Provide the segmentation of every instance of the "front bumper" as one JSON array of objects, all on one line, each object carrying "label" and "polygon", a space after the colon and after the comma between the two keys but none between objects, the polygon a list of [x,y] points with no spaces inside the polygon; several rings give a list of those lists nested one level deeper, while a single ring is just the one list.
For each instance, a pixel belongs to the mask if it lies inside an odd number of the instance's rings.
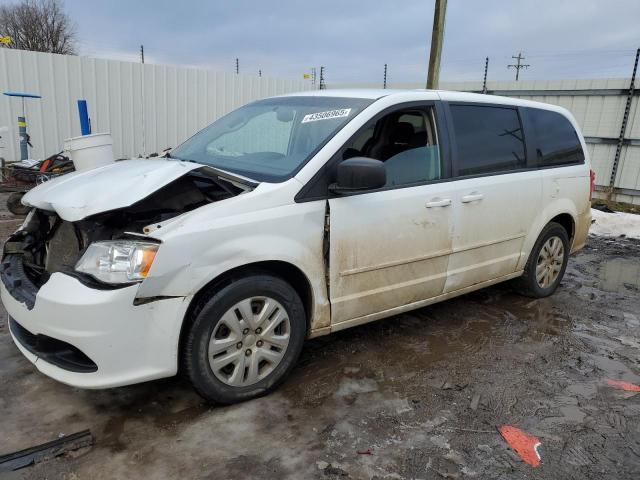
[{"label": "front bumper", "polygon": [[[65,384],[83,388],[110,388],[175,375],[177,371],[178,344],[181,325],[188,303],[187,299],[181,297],[164,299],[136,306],[133,304],[139,285],[111,290],[101,290],[90,288],[71,276],[55,272],[38,291],[32,308],[14,297],[7,289],[4,282],[0,282],[0,296],[9,315],[18,325],[10,322],[10,330],[15,343],[25,356],[43,373]],[[47,355],[38,353],[37,343],[29,344],[35,336],[58,345],[67,344],[85,355],[97,368],[92,371],[74,368],[55,360],[47,361]]]}]

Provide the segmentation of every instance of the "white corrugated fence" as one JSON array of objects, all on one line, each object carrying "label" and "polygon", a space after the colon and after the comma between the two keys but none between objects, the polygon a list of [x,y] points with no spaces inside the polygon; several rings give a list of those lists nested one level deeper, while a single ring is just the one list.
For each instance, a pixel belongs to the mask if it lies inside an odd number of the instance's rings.
[{"label": "white corrugated fence", "polygon": [[[87,99],[93,133],[111,132],[114,142],[114,153],[117,158],[130,157],[153,153],[178,144],[220,116],[252,100],[275,95],[311,89],[310,81],[281,79],[211,71],[202,69],[146,64],[14,50],[0,48],[0,92],[13,91],[40,94],[42,99],[26,99],[26,107],[28,130],[34,148],[29,150],[31,158],[43,158],[61,150],[63,139],[80,135],[77,99]],[[17,117],[22,111],[21,99],[0,95],[0,126],[10,126],[10,131],[6,143],[6,152],[0,152],[8,160],[19,159]]]},{"label": "white corrugated fence", "polygon": [[[42,158],[61,150],[63,139],[80,135],[80,129],[76,103],[78,99],[87,99],[93,133],[110,132],[114,140],[114,153],[117,158],[130,157],[153,153],[178,144],[223,114],[254,99],[313,88],[310,81],[269,78],[191,68],[136,63],[4,49],[0,49],[0,92],[13,91],[40,94],[42,99],[27,99],[27,123],[34,148],[30,150],[32,158]],[[588,142],[590,156],[597,175],[597,185],[608,187],[624,110],[629,79],[545,80],[488,83],[488,89],[504,95],[518,97],[560,105],[570,110],[576,118]],[[632,102],[627,129],[615,180],[614,199],[640,204],[640,95],[635,95]],[[10,127],[5,149],[0,155],[10,160],[18,159],[17,117],[21,110],[21,99],[0,95],[0,126]],[[443,82],[440,88],[452,90],[481,91],[481,82]],[[380,87],[372,84],[329,85],[336,88],[353,87]],[[396,84],[390,88],[422,88],[416,84]]]}]

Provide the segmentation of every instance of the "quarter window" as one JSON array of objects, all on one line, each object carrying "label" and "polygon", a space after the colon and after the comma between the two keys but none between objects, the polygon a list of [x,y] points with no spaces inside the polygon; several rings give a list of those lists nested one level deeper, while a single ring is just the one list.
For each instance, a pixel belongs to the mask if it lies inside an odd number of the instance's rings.
[{"label": "quarter window", "polygon": [[569,120],[562,115],[556,112],[538,109],[528,109],[529,117],[531,121],[532,128],[535,134],[537,142],[536,147],[536,153],[538,164],[542,166],[549,166],[580,163],[584,162],[585,158],[579,138],[575,130]]},{"label": "quarter window", "polygon": [[489,106],[463,105],[451,105],[451,109],[457,149],[457,174],[461,176],[510,171],[526,167],[525,147],[522,126],[516,109]]}]

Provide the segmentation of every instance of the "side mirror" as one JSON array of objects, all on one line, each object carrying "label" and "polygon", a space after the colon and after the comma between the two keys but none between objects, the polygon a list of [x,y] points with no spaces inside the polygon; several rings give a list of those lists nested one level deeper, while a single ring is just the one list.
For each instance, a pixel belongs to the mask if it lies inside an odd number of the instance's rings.
[{"label": "side mirror", "polygon": [[355,157],[342,161],[337,168],[337,177],[336,182],[329,187],[331,191],[338,194],[347,194],[365,190],[370,190],[380,188],[386,185],[386,170],[384,164],[379,160],[363,157]]}]

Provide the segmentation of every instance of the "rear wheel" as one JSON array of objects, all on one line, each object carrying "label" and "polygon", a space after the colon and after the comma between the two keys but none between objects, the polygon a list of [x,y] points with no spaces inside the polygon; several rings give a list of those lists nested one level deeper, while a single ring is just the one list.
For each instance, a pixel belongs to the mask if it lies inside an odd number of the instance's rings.
[{"label": "rear wheel", "polygon": [[281,383],[294,366],[300,354],[306,334],[306,318],[302,302],[294,289],[282,279],[268,275],[253,275],[238,280],[216,292],[196,309],[195,318],[188,331],[183,350],[183,360],[186,373],[194,387],[205,399],[220,403],[235,403],[268,393]]},{"label": "rear wheel", "polygon": [[544,228],[534,246],[527,262],[523,275],[516,283],[518,291],[524,295],[536,298],[540,298],[548,296],[555,292],[563,277],[567,266],[569,253],[569,239],[566,230],[559,223],[551,222]]}]

